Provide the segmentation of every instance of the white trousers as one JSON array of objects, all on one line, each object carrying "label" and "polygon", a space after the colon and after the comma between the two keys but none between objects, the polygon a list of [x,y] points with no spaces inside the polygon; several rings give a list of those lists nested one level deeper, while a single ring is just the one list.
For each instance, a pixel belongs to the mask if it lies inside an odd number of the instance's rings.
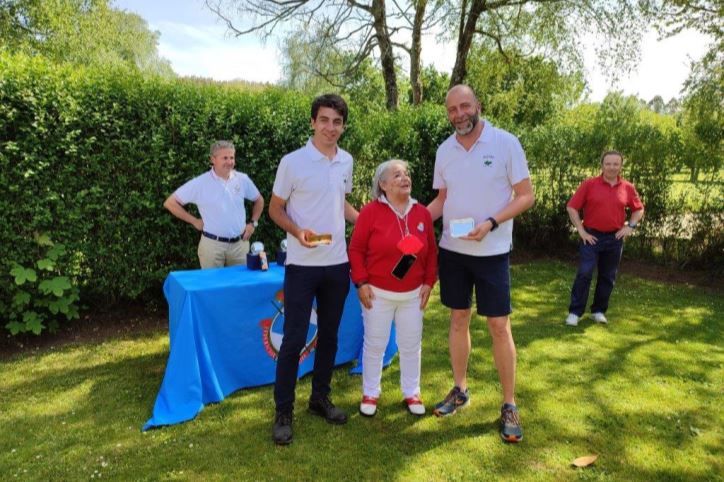
[{"label": "white trousers", "polygon": [[372,308],[368,310],[362,306],[364,330],[363,355],[363,395],[378,398],[381,392],[381,377],[384,353],[390,337],[391,325],[394,319],[396,330],[396,340],[399,352],[400,368],[400,383],[403,396],[407,398],[420,394],[421,350],[421,343],[423,327],[423,312],[420,308],[419,289],[406,293],[393,293],[371,286],[376,298],[372,302]]}]

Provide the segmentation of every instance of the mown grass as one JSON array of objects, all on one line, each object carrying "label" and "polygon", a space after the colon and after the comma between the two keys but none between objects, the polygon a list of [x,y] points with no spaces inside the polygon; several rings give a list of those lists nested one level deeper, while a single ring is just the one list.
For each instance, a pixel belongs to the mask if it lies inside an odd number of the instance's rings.
[{"label": "mown grass", "polygon": [[[346,426],[332,426],[302,409],[310,390],[309,376],[300,381],[294,443],[288,447],[275,447],[269,438],[273,407],[271,386],[239,391],[221,403],[206,407],[193,422],[140,433],[140,427],[149,416],[165,366],[168,348],[167,334],[109,340],[103,343],[67,346],[0,362],[0,473],[3,480],[74,480],[104,478],[123,480],[715,480],[722,480],[722,403],[724,363],[722,332],[724,301],[720,295],[683,285],[662,284],[622,274],[612,300],[608,326],[593,325],[586,317],[576,329],[563,326],[573,268],[560,262],[538,261],[513,267],[514,299],[513,330],[519,353],[517,397],[525,429],[525,441],[518,445],[502,445],[496,432],[500,393],[484,322],[478,318],[472,325],[474,349],[470,370],[472,406],[447,419],[409,417],[400,403],[397,362],[384,372],[383,397],[377,417],[367,420],[356,413],[361,381],[342,368],[334,373],[334,400],[353,415]],[[426,316],[423,355],[423,397],[431,407],[451,386],[447,347],[447,314],[435,294]],[[571,467],[571,460],[585,454],[600,455],[595,465],[582,470]]]},{"label": "mown grass", "polygon": [[687,170],[671,175],[672,182],[670,192],[672,198],[678,200],[683,200],[685,209],[696,211],[701,209],[702,205],[706,202],[709,204],[715,203],[724,196],[724,169],[721,169],[717,172],[700,174],[700,179],[696,184],[690,181],[690,172]]}]

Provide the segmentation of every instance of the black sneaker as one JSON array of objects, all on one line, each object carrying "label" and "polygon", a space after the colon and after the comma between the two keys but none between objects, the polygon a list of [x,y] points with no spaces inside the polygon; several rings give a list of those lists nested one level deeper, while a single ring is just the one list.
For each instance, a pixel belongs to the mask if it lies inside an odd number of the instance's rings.
[{"label": "black sneaker", "polygon": [[516,406],[511,404],[505,403],[501,408],[500,431],[500,435],[504,442],[515,443],[522,441],[523,437],[523,433],[518,410]]},{"label": "black sneaker", "polygon": [[433,411],[436,416],[441,417],[455,414],[457,410],[466,407],[469,403],[470,397],[469,390],[462,391],[459,387],[455,386],[448,394],[443,401],[438,403]]},{"label": "black sneaker", "polygon": [[310,398],[308,407],[310,412],[325,418],[328,423],[337,424],[345,424],[348,418],[345,412],[335,406],[327,395],[323,395],[325,396]]},{"label": "black sneaker", "polygon": [[293,420],[292,412],[276,412],[275,421],[273,426],[272,437],[275,444],[280,445],[289,445],[292,441],[292,418]]}]

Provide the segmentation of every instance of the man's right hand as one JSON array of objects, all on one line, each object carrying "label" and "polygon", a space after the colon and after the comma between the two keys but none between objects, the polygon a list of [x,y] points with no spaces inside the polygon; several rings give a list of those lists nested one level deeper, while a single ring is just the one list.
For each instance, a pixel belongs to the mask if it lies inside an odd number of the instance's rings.
[{"label": "man's right hand", "polygon": [[294,234],[295,238],[299,241],[301,245],[307,248],[316,248],[316,245],[312,244],[308,241],[309,237],[313,236],[317,234],[316,232],[310,229],[300,229]]},{"label": "man's right hand", "polygon": [[192,223],[192,224],[199,232],[203,231],[204,224],[202,219],[197,218],[196,217]]},{"label": "man's right hand", "polygon": [[597,241],[597,238],[583,229],[582,229],[578,231],[580,236],[584,243],[584,244],[595,245]]}]

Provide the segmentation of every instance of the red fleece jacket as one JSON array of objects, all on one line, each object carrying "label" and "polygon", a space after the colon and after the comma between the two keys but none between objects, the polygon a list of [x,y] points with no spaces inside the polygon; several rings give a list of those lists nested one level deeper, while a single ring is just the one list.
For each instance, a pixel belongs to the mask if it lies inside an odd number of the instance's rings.
[{"label": "red fleece jacket", "polygon": [[364,206],[356,222],[349,247],[349,259],[351,266],[351,278],[354,283],[367,282],[374,286],[388,291],[401,292],[411,291],[423,284],[433,286],[437,278],[437,247],[430,213],[424,206],[418,203],[414,204],[407,216],[407,224],[410,234],[417,237],[423,244],[423,248],[416,254],[417,258],[409,271],[402,280],[395,279],[391,273],[403,254],[397,247],[397,243],[402,239],[400,225],[404,232],[404,221],[398,218],[390,206],[376,199]]}]

